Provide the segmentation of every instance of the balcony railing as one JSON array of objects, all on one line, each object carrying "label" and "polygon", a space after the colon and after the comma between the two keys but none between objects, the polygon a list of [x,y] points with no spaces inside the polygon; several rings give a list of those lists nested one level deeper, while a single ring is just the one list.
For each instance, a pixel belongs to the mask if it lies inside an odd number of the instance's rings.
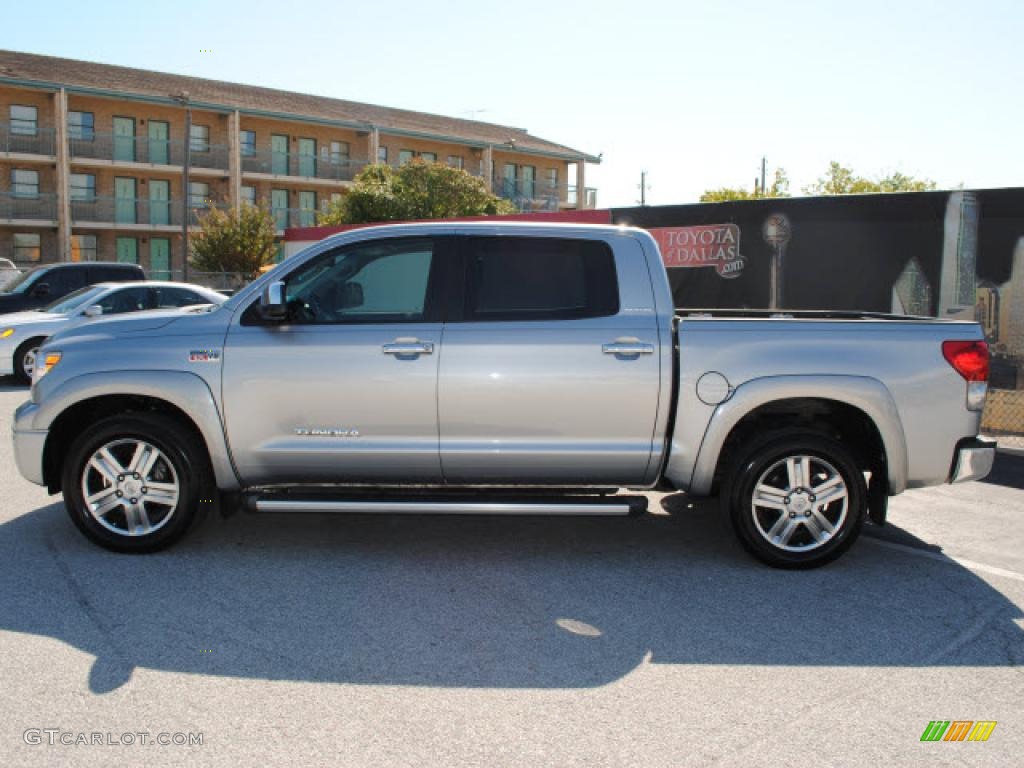
[{"label": "balcony railing", "polygon": [[314,209],[276,208],[272,208],[271,211],[275,221],[275,229],[281,230],[293,227],[311,227],[317,225],[317,215],[319,211]]},{"label": "balcony railing", "polygon": [[12,127],[10,123],[0,122],[0,153],[15,153],[51,156],[55,155],[55,132],[54,128],[37,127],[32,131],[19,127]]},{"label": "balcony railing", "polygon": [[0,219],[35,220],[52,221],[56,219],[56,195],[52,193],[40,193],[30,196],[22,194],[7,192],[0,192]]},{"label": "balcony railing", "polygon": [[492,188],[494,194],[512,202],[522,211],[541,210],[558,211],[560,203],[575,203],[576,186],[554,183],[547,180],[524,180],[520,178],[498,178],[493,181]]},{"label": "balcony railing", "polygon": [[[124,136],[100,132],[94,132],[69,137],[70,153],[73,158],[81,158],[180,166],[184,163],[184,148],[181,140],[156,139],[143,136]],[[209,144],[202,150],[193,147],[190,152],[190,166],[223,170],[228,169],[228,148],[223,145]]]},{"label": "balcony railing", "polygon": [[242,156],[242,168],[243,172],[335,180],[342,181],[351,181],[367,165],[367,161],[336,158],[287,152],[278,152],[268,149],[258,149]]},{"label": "balcony railing", "polygon": [[[97,223],[160,226],[181,226],[182,204],[181,199],[167,200],[98,196],[87,199],[72,199],[71,204],[71,217],[73,223],[93,222]],[[227,204],[221,201],[215,201],[200,207],[190,207],[189,220],[191,224],[197,224],[200,216],[210,206],[221,209],[228,208]]]}]

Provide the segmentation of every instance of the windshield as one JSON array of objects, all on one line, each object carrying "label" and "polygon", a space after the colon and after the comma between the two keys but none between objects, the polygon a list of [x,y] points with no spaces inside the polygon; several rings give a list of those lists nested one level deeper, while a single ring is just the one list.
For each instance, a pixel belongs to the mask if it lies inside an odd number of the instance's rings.
[{"label": "windshield", "polygon": [[85,286],[42,308],[38,311],[56,314],[66,314],[83,307],[87,306],[107,290],[103,287],[93,286]]},{"label": "windshield", "polygon": [[3,288],[3,292],[8,293],[24,293],[30,286],[34,278],[44,271],[44,268],[37,267],[22,274],[16,278]]}]

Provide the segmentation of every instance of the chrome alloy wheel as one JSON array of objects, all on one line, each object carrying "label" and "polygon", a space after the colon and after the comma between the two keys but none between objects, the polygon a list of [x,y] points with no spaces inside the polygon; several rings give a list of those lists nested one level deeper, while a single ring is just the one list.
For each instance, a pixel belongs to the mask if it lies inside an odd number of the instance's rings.
[{"label": "chrome alloy wheel", "polygon": [[819,457],[808,455],[795,455],[779,460],[768,468],[756,482],[752,496],[751,509],[754,525],[762,537],[775,547],[790,552],[807,552],[818,548],[829,542],[842,527],[848,514],[849,498],[848,488],[843,477],[833,465]]},{"label": "chrome alloy wheel", "polygon": [[81,493],[91,517],[112,532],[124,536],[141,536],[157,531],[169,522],[177,506],[180,492],[179,480],[173,464],[159,449],[147,442],[135,439],[118,439],[104,445],[95,452],[84,467],[81,480]]},{"label": "chrome alloy wheel", "polygon": [[34,372],[40,347],[35,347],[26,350],[22,358],[22,368],[27,378],[30,380],[34,377]]}]

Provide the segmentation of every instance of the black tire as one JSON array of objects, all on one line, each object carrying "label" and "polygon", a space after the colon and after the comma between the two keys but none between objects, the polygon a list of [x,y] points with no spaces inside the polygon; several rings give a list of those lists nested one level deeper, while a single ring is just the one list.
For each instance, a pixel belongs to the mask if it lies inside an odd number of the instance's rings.
[{"label": "black tire", "polygon": [[[754,441],[733,465],[724,484],[722,498],[729,512],[733,528],[744,547],[752,554],[770,566],[788,569],[805,569],[819,567],[836,559],[852,545],[860,533],[866,516],[867,492],[864,477],[846,446],[818,432],[785,430],[770,433]],[[812,489],[834,481],[838,475],[846,492],[844,508],[842,496],[821,505]],[[793,488],[787,465],[788,458],[808,456],[808,469],[812,477]],[[839,484],[821,493],[823,498],[837,497]],[[790,489],[782,498],[775,497],[771,491],[784,486]],[[763,481],[765,490],[758,493],[759,503],[754,503],[755,488]],[[764,505],[778,502],[782,509]],[[834,528],[829,532],[822,519]]]},{"label": "black tire", "polygon": [[[38,354],[38,349],[46,341],[45,337],[40,337],[27,340],[18,347],[14,354],[13,362],[14,376],[17,381],[24,384],[30,384],[32,379],[32,374],[25,369],[25,357],[28,352],[34,349]],[[37,360],[35,364],[39,364]]]},{"label": "black tire", "polygon": [[[175,419],[156,413],[133,413],[108,418],[91,426],[71,444],[62,472],[62,487],[66,508],[73,522],[87,538],[106,549],[124,553],[146,553],[164,549],[179,540],[195,521],[200,507],[210,506],[215,491],[205,447],[196,435]],[[89,463],[98,450],[106,446],[125,468],[125,457],[133,448],[133,441],[140,441],[158,450],[160,455],[150,471],[132,486],[108,480]],[[147,509],[147,495],[155,492],[145,487],[146,479],[156,485],[158,480],[170,480],[159,485],[177,487],[176,503],[172,506],[154,500],[144,518],[153,530],[131,535],[127,530],[131,523],[127,504],[123,500],[130,493],[138,494],[142,509]],[[92,513],[83,493],[83,483],[97,493],[122,490],[117,502],[110,496],[109,501],[123,506],[98,516]],[[131,483],[130,471],[124,474],[125,483]]]}]

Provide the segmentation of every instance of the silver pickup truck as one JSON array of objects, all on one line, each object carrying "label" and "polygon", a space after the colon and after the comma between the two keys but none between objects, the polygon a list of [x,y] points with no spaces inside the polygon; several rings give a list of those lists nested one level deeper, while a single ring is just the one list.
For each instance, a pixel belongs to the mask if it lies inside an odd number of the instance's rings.
[{"label": "silver pickup truck", "polygon": [[199,513],[228,499],[251,510],[445,513],[634,514],[644,511],[647,497],[621,491],[680,490],[695,496],[719,495],[745,548],[772,566],[811,567],[832,560],[852,545],[866,519],[882,524],[888,498],[910,488],[982,478],[992,468],[994,444],[977,437],[988,378],[988,350],[975,323],[855,313],[722,311],[677,314],[655,240],[639,229],[569,225],[437,223],[367,228],[328,238],[282,264],[219,307],[147,313],[93,323],[55,336],[41,349],[30,400],[17,410],[14,427],[15,458],[24,477],[63,495],[72,520],[91,541],[119,552],[153,551],[179,540]]}]

